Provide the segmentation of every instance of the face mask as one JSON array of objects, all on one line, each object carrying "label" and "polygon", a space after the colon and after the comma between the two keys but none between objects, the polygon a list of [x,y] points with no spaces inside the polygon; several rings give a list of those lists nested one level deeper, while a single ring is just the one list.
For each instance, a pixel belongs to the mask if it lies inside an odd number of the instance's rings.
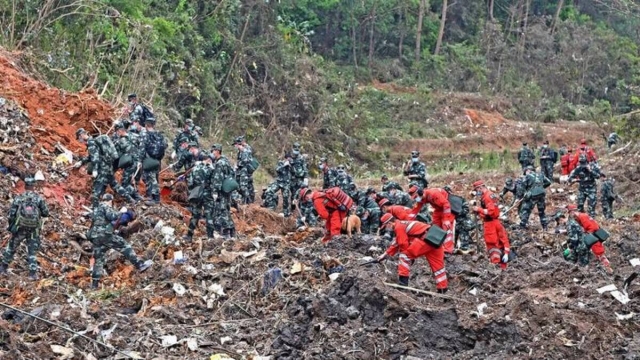
[{"label": "face mask", "polygon": [[299,150],[294,150],[291,152],[295,155],[299,155],[300,151],[299,153]]},{"label": "face mask", "polygon": [[324,170],[325,167],[324,164],[319,164],[319,168],[320,170]]},{"label": "face mask", "polygon": [[415,163],[417,163],[419,159],[417,158],[412,158],[412,162]]}]

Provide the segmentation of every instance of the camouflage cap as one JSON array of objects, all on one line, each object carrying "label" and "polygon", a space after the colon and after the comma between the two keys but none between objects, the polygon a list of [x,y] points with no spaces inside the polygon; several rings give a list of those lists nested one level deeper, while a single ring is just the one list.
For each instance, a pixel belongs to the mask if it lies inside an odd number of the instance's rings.
[{"label": "camouflage cap", "polygon": [[76,139],[78,139],[82,133],[83,134],[87,133],[87,131],[83,128],[79,128],[76,132],[75,135],[76,133]]},{"label": "camouflage cap", "polygon": [[556,220],[557,222],[558,219],[566,217],[566,215],[561,211],[557,211],[559,212],[556,212],[554,216],[554,220]]},{"label": "camouflage cap", "polygon": [[222,151],[222,145],[218,143],[217,143],[213,145],[212,144],[211,150],[214,151]]},{"label": "camouflage cap", "polygon": [[195,147],[197,148],[199,146],[197,142],[192,141],[188,143],[189,148]]},{"label": "camouflage cap", "polygon": [[114,127],[116,131],[121,129],[125,129],[125,127],[123,123],[119,121],[114,124]]},{"label": "camouflage cap", "polygon": [[294,149],[298,149],[302,146],[297,142],[296,141],[293,145],[293,146]]},{"label": "camouflage cap", "polygon": [[376,190],[374,188],[370,187],[368,189],[367,187],[366,194],[367,195],[369,195],[373,193],[376,193]]},{"label": "camouflage cap", "polygon": [[113,201],[114,198],[112,194],[106,193],[102,196],[101,200],[104,201]]},{"label": "camouflage cap", "polygon": [[415,150],[411,152],[411,155],[413,158],[418,157],[420,156],[420,152],[416,150]]},{"label": "camouflage cap", "polygon": [[156,119],[152,117],[145,119],[145,124],[149,124],[154,125],[156,124]]},{"label": "camouflage cap", "polygon": [[185,120],[185,125],[193,126],[194,124],[193,120],[188,118],[188,119]]},{"label": "camouflage cap", "polygon": [[135,93],[129,93],[127,97],[128,99],[137,98],[137,94]]},{"label": "camouflage cap", "polygon": [[239,144],[241,144],[243,142],[244,138],[243,136],[237,136],[234,140],[234,145]]},{"label": "camouflage cap", "polygon": [[35,186],[36,181],[35,180],[33,177],[28,177],[24,179],[25,186],[27,187],[31,187]]},{"label": "camouflage cap", "polygon": [[381,180],[388,180],[388,176],[385,174],[384,173],[381,177]]},{"label": "camouflage cap", "polygon": [[326,157],[321,157],[319,161],[321,162],[319,163],[326,163],[328,161]]}]

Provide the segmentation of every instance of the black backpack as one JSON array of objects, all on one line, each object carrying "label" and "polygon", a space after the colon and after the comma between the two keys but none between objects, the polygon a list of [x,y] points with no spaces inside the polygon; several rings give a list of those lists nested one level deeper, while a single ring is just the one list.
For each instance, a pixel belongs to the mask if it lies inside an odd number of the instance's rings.
[{"label": "black backpack", "polygon": [[164,137],[160,132],[155,131],[151,131],[147,133],[148,138],[145,145],[145,149],[148,155],[156,160],[160,160],[164,157],[166,148],[167,148],[167,143]]},{"label": "black backpack", "polygon": [[37,229],[40,225],[40,221],[41,217],[37,201],[33,196],[28,196],[20,203],[18,208],[16,221],[16,225],[18,228]]},{"label": "black backpack", "polygon": [[553,149],[550,149],[551,154],[551,158],[554,164],[557,163],[558,159],[559,159],[558,152]]},{"label": "black backpack", "polygon": [[141,118],[139,120],[140,125],[143,126],[145,125],[146,120],[151,119],[151,118],[155,119],[155,116],[147,106],[143,104],[140,104],[143,110]]}]

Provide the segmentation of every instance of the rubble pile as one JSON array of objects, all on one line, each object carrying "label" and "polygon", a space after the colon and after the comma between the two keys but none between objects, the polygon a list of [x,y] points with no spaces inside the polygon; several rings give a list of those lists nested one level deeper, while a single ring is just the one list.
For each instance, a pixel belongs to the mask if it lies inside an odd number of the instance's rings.
[{"label": "rubble pile", "polygon": [[[638,317],[640,285],[633,283],[625,299],[619,289],[638,257],[638,223],[632,215],[601,223],[613,234],[605,247],[616,275],[609,275],[595,263],[583,268],[564,261],[561,256],[562,235],[533,226],[530,230],[510,232],[516,258],[504,272],[489,263],[481,240],[476,255],[448,257],[449,292],[445,295],[435,294],[432,276],[424,259],[418,259],[412,269],[411,287],[427,292],[400,290],[388,285],[397,283],[396,261],[361,266],[383,252],[387,244],[379,237],[367,235],[344,236],[325,245],[321,245],[322,230],[311,228],[296,232],[295,221],[255,205],[239,207],[233,214],[239,233],[237,240],[205,239],[201,224],[192,243],[183,243],[188,213],[176,197],[154,207],[137,206],[138,219],[123,232],[138,254],[155,262],[152,268],[140,274],[118,252],[109,252],[101,290],[91,292],[89,270],[92,247],[84,235],[90,223],[84,207],[89,181],[86,175],[65,170],[67,160],[56,160],[77,148],[71,129],[94,120],[102,130],[110,123],[107,104],[92,106],[91,93],[64,95],[68,105],[81,98],[89,113],[95,109],[98,115],[85,118],[70,105],[62,115],[51,115],[60,104],[50,100],[42,115],[29,97],[61,95],[58,90],[50,89],[23,75],[6,59],[0,59],[0,70],[7,74],[0,107],[0,146],[15,149],[0,152],[7,173],[0,176],[1,224],[4,228],[10,199],[21,190],[20,176],[40,171],[44,178],[40,186],[53,214],[44,224],[40,253],[41,281],[27,281],[26,248],[20,247],[8,275],[0,278],[0,303],[28,312],[46,322],[7,308],[0,308],[0,358],[123,359],[318,359],[535,358],[633,358],[640,350]],[[438,184],[453,184],[456,192],[464,195],[479,174],[438,175],[431,180]],[[549,210],[565,205],[576,190],[555,183],[549,196]],[[626,158],[638,150],[628,149],[626,155],[607,157],[607,166],[624,175]],[[493,187],[501,187],[505,174],[487,173],[481,176]],[[636,190],[624,190],[628,201],[637,201]],[[620,179],[620,188],[633,189],[628,180]],[[2,232],[2,246],[9,237]]]}]

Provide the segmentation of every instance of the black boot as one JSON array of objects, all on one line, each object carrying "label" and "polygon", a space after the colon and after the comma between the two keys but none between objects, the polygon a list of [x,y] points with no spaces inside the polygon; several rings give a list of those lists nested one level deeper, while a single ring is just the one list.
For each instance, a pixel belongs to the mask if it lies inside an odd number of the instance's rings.
[{"label": "black boot", "polygon": [[445,289],[437,289],[437,293],[444,294],[448,291],[448,288],[443,288]]},{"label": "black boot", "polygon": [[36,271],[32,270],[30,270],[29,273],[29,279],[33,281],[34,281],[38,280],[38,276]]},{"label": "black boot", "polygon": [[0,274],[6,274],[7,272],[8,265],[3,263],[1,264],[0,265]]},{"label": "black boot", "polygon": [[97,279],[93,279],[91,285],[91,289],[95,290],[99,288],[99,280]]},{"label": "black boot", "polygon": [[409,283],[409,277],[407,276],[399,276],[398,280],[398,284],[402,286],[408,287]]},{"label": "black boot", "polygon": [[231,228],[230,230],[229,228],[229,235],[231,239],[235,239],[236,235],[236,233],[235,228]]}]

